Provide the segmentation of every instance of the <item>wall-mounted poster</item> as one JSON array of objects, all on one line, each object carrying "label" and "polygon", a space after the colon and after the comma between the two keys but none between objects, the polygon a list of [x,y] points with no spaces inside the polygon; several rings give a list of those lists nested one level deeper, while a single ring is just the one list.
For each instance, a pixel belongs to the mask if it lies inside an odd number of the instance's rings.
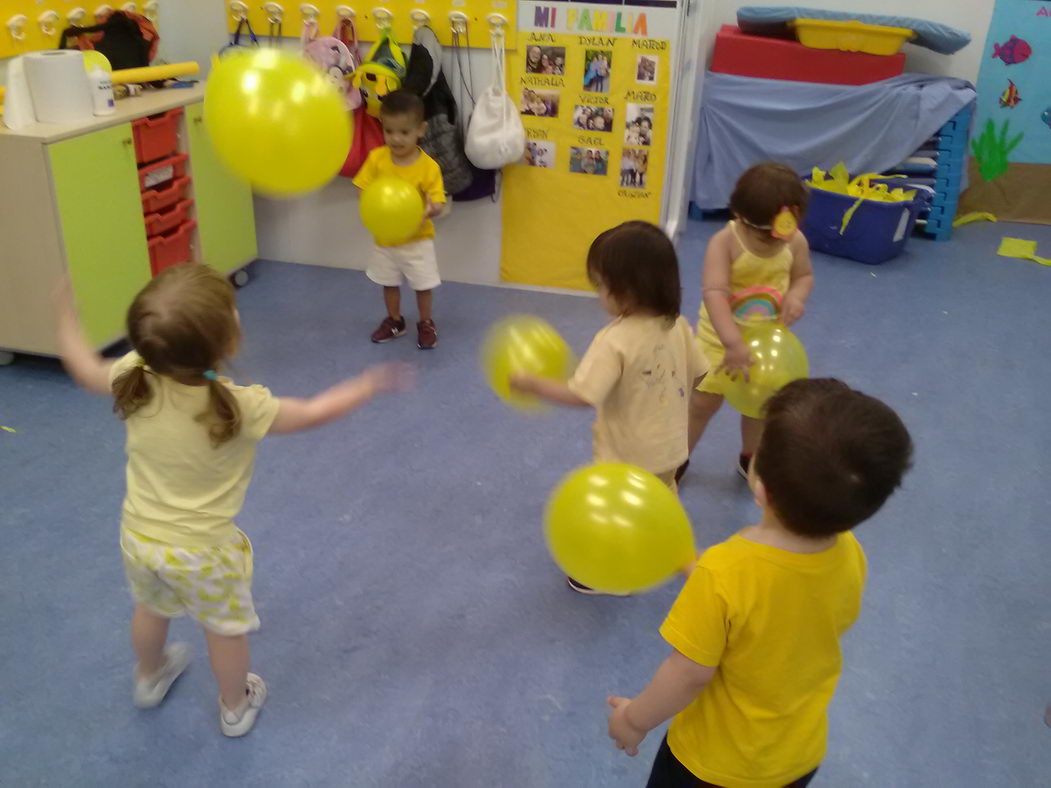
[{"label": "wall-mounted poster", "polygon": [[501,272],[504,281],[577,289],[591,289],[584,272],[587,247],[599,233],[626,220],[639,219],[659,223],[661,218],[672,71],[672,42],[678,26],[678,0],[646,0],[646,6],[524,1],[519,3],[519,47],[508,56],[508,89],[519,108],[528,139],[521,163],[505,169],[503,192],[503,249]]},{"label": "wall-mounted poster", "polygon": [[989,30],[979,78],[976,118],[972,129],[968,189],[961,197],[959,212],[990,211],[1000,219],[1051,224],[1051,200],[1048,196],[1048,186],[1051,182],[1051,68],[1051,1],[1021,0],[997,0]]}]

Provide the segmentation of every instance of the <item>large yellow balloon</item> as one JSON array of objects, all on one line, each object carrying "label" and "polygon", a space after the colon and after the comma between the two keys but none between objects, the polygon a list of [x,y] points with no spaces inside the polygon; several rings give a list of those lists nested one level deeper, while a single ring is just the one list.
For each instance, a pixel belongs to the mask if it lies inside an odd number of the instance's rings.
[{"label": "large yellow balloon", "polygon": [[364,226],[373,234],[378,244],[390,246],[405,243],[418,233],[424,218],[424,201],[417,188],[403,179],[395,176],[381,176],[371,183],[362,191],[360,202],[360,213]]},{"label": "large yellow balloon", "polygon": [[579,469],[568,475],[552,493],[545,514],[545,534],[551,554],[557,564],[567,575],[592,588],[609,593],[632,593],[649,589],[660,584],[686,568],[696,560],[692,530],[687,516],[676,494],[652,474],[630,465],[619,463],[599,463]]},{"label": "large yellow balloon", "polygon": [[309,192],[322,186],[338,173],[348,156],[351,138],[351,121],[344,104],[344,98],[320,69],[297,55],[276,49],[247,49],[242,52],[232,52],[215,63],[206,87],[204,104],[206,124],[218,155],[230,170],[250,183],[258,191],[274,195],[288,195]]},{"label": "large yellow balloon", "polygon": [[719,373],[728,377],[722,383],[723,392],[728,402],[743,415],[757,419],[763,418],[763,409],[768,399],[782,387],[793,380],[807,377],[809,373],[807,354],[798,338],[782,325],[774,323],[755,323],[744,325],[741,332],[752,359],[747,381],[739,372],[731,378],[727,371]]},{"label": "large yellow balloon", "polygon": [[527,315],[512,315],[493,325],[488,331],[482,347],[481,361],[484,374],[489,385],[499,397],[512,406],[522,410],[533,410],[541,408],[542,404],[537,398],[512,392],[510,388],[510,376],[526,373],[563,381],[568,378],[574,365],[573,353],[564,340],[548,322],[538,317]]},{"label": "large yellow balloon", "polygon": [[101,52],[94,50],[86,50],[82,52],[85,70],[89,72],[93,70],[97,67],[107,72],[112,73],[112,67],[108,58]]}]

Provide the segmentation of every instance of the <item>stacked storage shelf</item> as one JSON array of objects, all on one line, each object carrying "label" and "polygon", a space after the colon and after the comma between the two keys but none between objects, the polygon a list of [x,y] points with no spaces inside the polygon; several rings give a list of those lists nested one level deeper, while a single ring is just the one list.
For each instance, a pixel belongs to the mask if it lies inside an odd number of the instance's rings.
[{"label": "stacked storage shelf", "polygon": [[179,141],[178,131],[184,108],[179,107],[160,114],[139,119],[132,124],[144,218],[152,273],[155,276],[168,267],[193,260],[193,240],[196,223],[192,217],[193,201],[187,197],[192,182],[187,173],[188,155],[178,153]]},{"label": "stacked storage shelf", "polygon": [[917,221],[917,227],[941,242],[950,238],[966,166],[966,156],[969,132],[974,106],[973,102],[960,110],[909,159],[883,174],[905,175],[905,179],[894,179],[892,185],[918,189],[918,199],[925,203]]}]

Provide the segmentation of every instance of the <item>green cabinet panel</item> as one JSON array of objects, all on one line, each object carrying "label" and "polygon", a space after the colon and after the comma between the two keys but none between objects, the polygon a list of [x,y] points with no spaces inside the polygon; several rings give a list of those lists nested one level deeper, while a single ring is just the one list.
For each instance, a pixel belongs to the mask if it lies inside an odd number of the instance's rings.
[{"label": "green cabinet panel", "polygon": [[100,346],[123,335],[127,308],[137,293],[151,278],[148,249],[141,203],[136,159],[130,124],[124,124],[48,145],[48,150],[57,207],[61,224],[68,268],[85,332],[92,343]]},{"label": "green cabinet panel", "polygon": [[255,259],[258,250],[256,237],[252,193],[250,187],[227,170],[218,158],[205,127],[202,103],[187,106],[185,119],[200,243],[199,257],[201,261],[224,273],[240,267]]}]

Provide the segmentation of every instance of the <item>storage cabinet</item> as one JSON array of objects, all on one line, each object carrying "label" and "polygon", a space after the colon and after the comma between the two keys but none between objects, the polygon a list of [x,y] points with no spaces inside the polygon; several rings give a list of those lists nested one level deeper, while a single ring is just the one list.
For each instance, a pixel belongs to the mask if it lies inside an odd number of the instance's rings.
[{"label": "storage cabinet", "polygon": [[[234,273],[255,259],[257,251],[251,189],[226,171],[217,158],[203,122],[203,85],[192,89],[158,91],[118,102],[118,113],[71,127],[41,124],[16,132],[0,128],[0,364],[10,359],[10,352],[57,355],[50,293],[58,277],[68,271],[87,337],[98,348],[123,338],[126,307],[154,272],[150,253],[167,266],[184,257],[207,264],[224,273]],[[144,154],[142,129],[160,123],[161,114],[179,107],[169,123],[177,126],[178,143],[166,181],[152,183],[169,171],[153,166],[151,177],[139,168]]]}]

